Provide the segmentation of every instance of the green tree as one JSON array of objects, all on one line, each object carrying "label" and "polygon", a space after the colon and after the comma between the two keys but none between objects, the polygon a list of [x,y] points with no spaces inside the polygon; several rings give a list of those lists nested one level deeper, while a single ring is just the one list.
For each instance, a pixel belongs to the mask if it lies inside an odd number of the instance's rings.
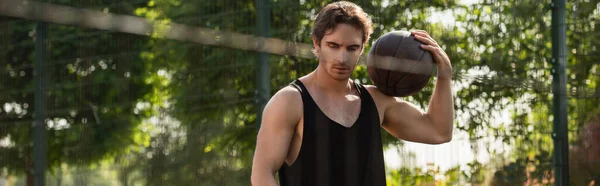
[{"label": "green tree", "polygon": [[[156,27],[149,37],[115,33],[56,25],[50,27],[50,54],[48,103],[49,142],[49,167],[66,164],[85,166],[103,160],[121,163],[119,178],[124,186],[135,181],[130,178],[141,175],[147,185],[184,185],[194,183],[206,185],[248,185],[256,132],[255,76],[256,52],[164,39],[162,35],[172,22],[217,30],[254,35],[256,10],[255,0],[222,1],[151,0],[129,3],[90,1],[78,2],[60,1],[65,5],[147,17]],[[390,30],[423,29],[429,31],[451,57],[455,73],[454,82],[461,88],[456,95],[457,131],[467,133],[472,141],[489,135],[512,146],[510,161],[495,173],[493,182],[500,185],[526,182],[530,179],[545,180],[551,170],[552,139],[549,135],[552,129],[551,76],[550,12],[547,6],[536,1],[484,1],[466,7],[453,1],[436,0],[432,1],[360,0],[355,2],[371,15],[375,24],[372,41]],[[4,67],[0,74],[6,81],[0,82],[0,103],[3,107],[0,113],[0,139],[10,139],[11,145],[0,146],[0,167],[21,175],[31,168],[32,138],[29,130],[33,111],[33,41],[30,35],[34,22],[1,17],[0,64]],[[599,1],[569,1],[568,8],[568,57],[569,128],[575,131],[583,126],[587,118],[597,111],[600,74],[597,64],[598,28],[594,26],[600,16],[596,10]],[[280,0],[271,2],[271,37],[301,43],[310,43],[311,17],[329,1]],[[272,94],[293,80],[313,70],[317,64],[315,59],[270,55]],[[486,165],[472,163],[470,172],[447,179],[448,184],[464,178],[481,184]],[[426,21],[436,11],[454,11],[457,23],[449,27]],[[390,176],[411,175],[401,179],[420,180],[417,184],[432,183],[434,178],[417,171],[391,170]],[[430,97],[433,81],[421,93],[405,99],[425,108]],[[366,84],[370,83],[363,60],[352,76]],[[494,114],[506,109],[511,109],[511,121],[499,122]],[[385,145],[402,145],[400,141],[383,131]],[[451,169],[446,172],[453,176],[460,169]],[[574,135],[570,135],[571,143],[578,143]]]},{"label": "green tree", "polygon": [[[42,93],[46,96],[47,154],[48,171],[63,164],[86,166],[127,151],[131,144],[140,143],[132,136],[138,132],[136,128],[140,121],[140,113],[134,113],[136,102],[149,92],[149,87],[144,81],[147,67],[138,56],[138,52],[147,40],[146,37],[80,28],[55,24],[48,24],[48,58],[44,60],[45,81],[47,89]],[[4,169],[13,175],[25,175],[28,185],[33,185],[33,140],[31,123],[34,117],[34,85],[33,66],[35,59],[34,41],[36,37],[35,22],[26,20],[4,17],[0,17],[1,46],[0,53],[1,78],[0,85],[0,104],[3,110],[0,114],[0,139],[6,140],[6,144],[0,146],[0,169]],[[93,9],[103,9],[94,6],[98,2],[90,1],[62,1],[65,5],[88,5]],[[111,7],[112,11],[123,12],[132,11],[131,7]]]},{"label": "green tree", "polygon": [[[484,135],[492,136],[511,145],[511,159],[516,159],[497,172],[498,179],[506,174],[512,175],[519,172],[503,171],[512,167],[522,167],[535,170],[527,177],[533,180],[543,181],[553,177],[551,159],[553,143],[551,136],[553,120],[552,114],[551,63],[550,10],[548,5],[524,1],[484,1],[478,4],[457,9],[461,12],[457,20],[465,27],[455,26],[450,34],[442,39],[445,46],[455,47],[448,52],[455,65],[461,70],[457,72],[457,80],[468,80],[472,82],[457,93],[457,115],[467,116],[468,122],[458,124],[458,128],[468,132],[472,138]],[[599,1],[572,1],[567,4],[567,42],[569,50],[567,69],[569,100],[569,130],[575,131],[582,127],[589,115],[596,113],[599,104],[597,84],[600,80],[597,71],[597,52],[592,46],[599,41],[595,39],[582,39],[599,34],[593,25],[598,19],[598,13],[592,8],[598,5]],[[512,122],[499,124],[491,112],[504,109],[512,109]],[[482,70],[486,75],[473,76],[465,75],[468,69]],[[520,178],[523,174],[509,179],[515,181],[508,184],[524,184],[524,180]],[[575,142],[578,137],[569,133],[570,142]],[[458,41],[448,46],[447,42]],[[497,183],[507,183],[502,180]]]}]

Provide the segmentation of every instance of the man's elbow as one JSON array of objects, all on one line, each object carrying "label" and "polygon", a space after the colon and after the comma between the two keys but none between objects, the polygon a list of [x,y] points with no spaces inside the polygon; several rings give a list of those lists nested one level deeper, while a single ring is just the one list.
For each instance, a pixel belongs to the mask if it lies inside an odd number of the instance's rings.
[{"label": "man's elbow", "polygon": [[441,143],[447,143],[451,141],[452,141],[453,136],[450,132],[450,134],[444,135],[441,136]]},{"label": "man's elbow", "polygon": [[453,136],[452,134],[452,130],[448,131],[442,133],[439,133],[435,139],[435,144],[442,144],[447,143],[451,141],[452,141]]},{"label": "man's elbow", "polygon": [[453,124],[454,123],[450,122],[446,125],[450,126],[450,128],[442,133],[441,135],[440,133],[440,135],[441,140],[440,138],[441,143],[447,143],[451,141],[453,137]]},{"label": "man's elbow", "polygon": [[450,119],[434,118],[430,115],[428,113],[430,125],[432,125],[433,129],[435,130],[432,144],[442,144],[447,143],[451,141],[453,137],[452,132],[453,134],[454,124],[454,118]]},{"label": "man's elbow", "polygon": [[432,140],[433,141],[432,144],[442,144],[447,143],[451,141],[453,137],[453,122],[444,122],[443,124],[441,123],[437,123],[437,125],[435,126],[440,127],[435,129],[436,131]]},{"label": "man's elbow", "polygon": [[439,135],[437,136],[432,140],[431,141],[429,144],[434,145],[444,144],[450,142],[452,139],[452,135]]}]

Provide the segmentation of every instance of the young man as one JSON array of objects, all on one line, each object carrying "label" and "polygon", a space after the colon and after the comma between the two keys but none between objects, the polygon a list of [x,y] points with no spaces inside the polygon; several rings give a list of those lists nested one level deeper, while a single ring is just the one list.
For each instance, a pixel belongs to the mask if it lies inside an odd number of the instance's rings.
[{"label": "young man", "polygon": [[454,111],[451,90],[451,64],[447,55],[425,31],[413,31],[414,36],[424,44],[422,48],[431,52],[437,64],[438,76],[434,91],[426,114],[413,105],[400,99],[382,94],[376,87],[355,83],[349,79],[367,42],[372,31],[370,19],[358,5],[342,1],[327,5],[318,14],[311,35],[314,46],[314,52],[319,61],[318,67],[312,72],[294,81],[288,86],[281,89],[273,96],[264,109],[262,124],[258,134],[251,179],[253,186],[273,186],[278,185],[274,176],[279,170],[279,178],[281,186],[332,186],[336,185],[349,186],[382,186],[386,185],[380,127],[399,139],[429,144],[437,144],[449,142],[452,137]]}]

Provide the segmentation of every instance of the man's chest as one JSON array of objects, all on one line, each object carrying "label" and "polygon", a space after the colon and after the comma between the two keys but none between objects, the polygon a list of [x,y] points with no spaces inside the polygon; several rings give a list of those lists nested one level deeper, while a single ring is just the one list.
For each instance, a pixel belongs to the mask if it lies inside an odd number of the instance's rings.
[{"label": "man's chest", "polygon": [[330,98],[323,96],[315,96],[314,100],[320,110],[330,119],[337,123],[346,127],[351,127],[355,123],[359,116],[361,111],[361,100],[359,96],[353,95],[348,95],[342,98]]}]

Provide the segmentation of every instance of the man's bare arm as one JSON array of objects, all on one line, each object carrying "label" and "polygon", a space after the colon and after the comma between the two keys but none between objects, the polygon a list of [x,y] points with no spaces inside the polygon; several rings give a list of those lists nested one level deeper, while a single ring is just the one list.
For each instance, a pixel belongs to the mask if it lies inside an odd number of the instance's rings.
[{"label": "man's bare arm", "polygon": [[422,111],[412,104],[390,96],[384,95],[373,87],[369,88],[379,105],[382,105],[384,114],[383,121],[383,127],[394,136],[405,140],[433,144],[444,143],[450,141],[452,137],[454,114],[454,106],[451,86],[452,68],[450,60],[446,53],[439,46],[435,40],[425,31],[422,30],[412,31],[416,39],[423,43],[421,48],[430,52],[433,56],[437,66],[438,72],[438,77],[432,97],[430,101],[427,113]]},{"label": "man's bare arm", "polygon": [[[453,114],[446,114],[445,112],[453,113],[453,110],[441,110],[447,107],[442,107],[430,108],[429,113],[424,112],[413,104],[394,97],[388,96],[382,93],[374,86],[366,86],[376,103],[381,106],[381,112],[384,112],[382,123],[382,127],[396,138],[408,141],[429,144],[439,144],[447,142],[451,140]],[[439,94],[432,97],[432,101],[436,102],[434,97],[440,97],[445,95]],[[431,109],[438,110],[433,112]],[[443,88],[443,86],[439,86],[439,88]],[[442,114],[437,114],[441,112]]]},{"label": "man's bare arm", "polygon": [[253,186],[276,186],[277,184],[274,175],[283,164],[288,153],[291,141],[295,132],[296,127],[302,116],[302,102],[300,94],[295,88],[290,87],[286,87],[276,93],[267,104],[264,110],[260,129],[258,133],[255,152],[253,161],[251,181]]},{"label": "man's bare arm", "polygon": [[445,141],[450,141],[452,138],[452,134],[454,126],[454,101],[452,93],[451,84],[451,78],[446,78],[438,77],[435,87],[434,91],[431,98],[428,106],[428,110],[426,114],[431,122],[433,127],[444,140]]}]

